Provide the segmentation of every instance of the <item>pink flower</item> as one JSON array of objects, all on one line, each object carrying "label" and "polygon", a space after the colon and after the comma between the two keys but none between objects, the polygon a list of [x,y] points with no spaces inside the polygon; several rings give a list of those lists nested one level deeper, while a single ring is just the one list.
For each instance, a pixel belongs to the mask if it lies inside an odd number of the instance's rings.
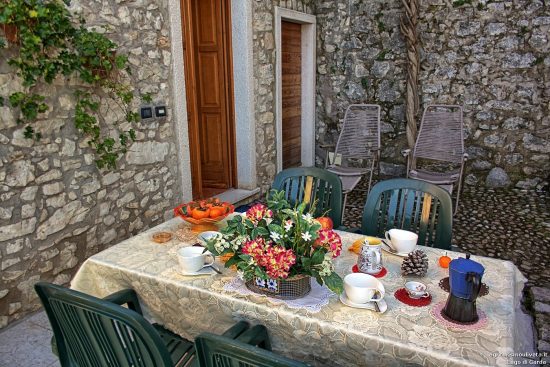
[{"label": "pink flower", "polygon": [[319,236],[315,243],[315,247],[323,247],[327,249],[331,253],[334,258],[340,255],[342,247],[341,239],[339,235],[331,229],[320,229],[319,232]]},{"label": "pink flower", "polygon": [[258,224],[262,219],[271,218],[272,218],[273,214],[273,212],[264,205],[262,204],[256,204],[247,210],[246,215],[246,217],[250,220],[255,224]]},{"label": "pink flower", "polygon": [[273,246],[271,242],[267,243],[265,241],[262,237],[255,238],[257,239],[247,241],[242,248],[242,252],[251,256],[258,265],[264,268],[269,277],[273,279],[282,278],[287,278],[289,274],[290,268],[296,263],[296,257],[294,253],[291,249],[286,249],[280,246]]},{"label": "pink flower", "polygon": [[274,279],[281,278],[287,278],[289,274],[290,268],[294,265],[296,261],[296,257],[294,253],[291,249],[285,249],[279,246],[271,247],[273,246],[268,246],[267,250],[264,257],[266,262],[265,268],[266,272],[270,278]]},{"label": "pink flower", "polygon": [[249,255],[259,264],[262,256],[265,250],[266,245],[265,241],[262,237],[258,237],[252,240],[246,241],[242,248],[242,253]]}]

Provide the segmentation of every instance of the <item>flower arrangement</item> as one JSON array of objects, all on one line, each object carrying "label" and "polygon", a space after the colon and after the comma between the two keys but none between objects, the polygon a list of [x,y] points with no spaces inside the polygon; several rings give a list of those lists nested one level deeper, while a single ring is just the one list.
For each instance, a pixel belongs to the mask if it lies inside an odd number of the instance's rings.
[{"label": "flower arrangement", "polygon": [[340,236],[331,229],[323,229],[320,223],[312,215],[315,205],[299,204],[293,208],[285,198],[285,192],[272,190],[267,199],[267,205],[257,204],[251,207],[245,214],[236,216],[228,220],[228,226],[222,229],[220,234],[207,241],[207,249],[216,256],[234,254],[226,263],[225,267],[236,266],[240,276],[247,281],[253,280],[267,284],[277,279],[285,279],[299,275],[307,275],[315,278],[320,285],[324,284],[335,293],[340,294],[343,288],[343,282],[339,275],[334,272],[333,258],[340,255],[342,244]]}]

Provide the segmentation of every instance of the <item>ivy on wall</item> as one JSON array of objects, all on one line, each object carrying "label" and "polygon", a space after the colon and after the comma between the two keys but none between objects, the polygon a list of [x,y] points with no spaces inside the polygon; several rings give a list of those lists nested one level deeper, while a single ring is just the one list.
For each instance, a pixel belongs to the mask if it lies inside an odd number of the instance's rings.
[{"label": "ivy on wall", "polygon": [[[139,120],[139,115],[131,109],[135,97],[131,86],[123,81],[123,76],[131,76],[127,55],[119,53],[117,44],[99,32],[86,28],[84,19],[72,15],[68,9],[69,1],[51,0],[0,0],[0,50],[14,49],[7,61],[21,79],[24,91],[11,92],[6,99],[2,98],[0,103],[8,103],[18,111],[17,123],[25,125],[25,138],[40,140],[41,134],[33,128],[40,114],[50,109],[44,96],[36,92],[40,83],[52,84],[55,78],[77,76],[82,82],[82,86],[76,88],[75,97],[74,123],[77,130],[85,136],[88,144],[96,153],[96,163],[99,168],[115,168],[118,158],[126,152],[129,142],[135,140],[135,132],[130,126]],[[117,133],[112,136],[101,129],[105,127],[100,114],[100,108],[104,96],[112,100],[124,113],[124,119],[115,122]],[[142,100],[150,102],[151,96],[145,95]],[[129,126],[126,130],[121,126]]]}]

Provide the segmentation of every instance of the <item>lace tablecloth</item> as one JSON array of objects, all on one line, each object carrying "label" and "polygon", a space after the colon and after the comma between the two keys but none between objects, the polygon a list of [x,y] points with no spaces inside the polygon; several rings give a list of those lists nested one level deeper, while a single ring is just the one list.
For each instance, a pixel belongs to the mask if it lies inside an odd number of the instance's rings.
[{"label": "lace tablecloth", "polygon": [[[472,256],[486,268],[483,280],[491,289],[490,294],[478,300],[478,308],[487,315],[487,325],[479,330],[458,330],[446,327],[430,314],[430,307],[410,307],[393,298],[393,293],[404,285],[407,278],[400,275],[401,258],[384,253],[384,259],[388,274],[381,280],[385,285],[388,310],[383,314],[343,306],[335,296],[317,312],[301,308],[296,309],[284,303],[275,304],[265,297],[246,295],[224,289],[235,277],[236,272],[225,268],[222,275],[199,276],[195,277],[178,274],[175,248],[183,245],[176,239],[161,245],[151,242],[152,233],[161,230],[175,231],[183,222],[176,218],[91,257],[82,265],[72,282],[73,288],[101,297],[124,288],[133,288],[139,294],[146,316],[190,340],[203,331],[222,333],[239,319],[267,325],[275,352],[318,366],[395,366],[403,365],[456,366],[500,366],[506,364],[508,353],[526,351],[521,344],[523,337],[520,332],[526,329],[519,307],[523,285],[526,280],[511,262]],[[435,304],[444,301],[448,294],[438,287],[439,280],[449,275],[448,271],[437,266],[437,259],[444,251],[423,247],[429,258],[429,273],[421,281],[427,284]],[[341,232],[345,250],[336,262],[336,271],[342,276],[350,272],[358,256],[346,250],[360,235]],[[457,253],[449,252],[449,257],[458,257]]]}]

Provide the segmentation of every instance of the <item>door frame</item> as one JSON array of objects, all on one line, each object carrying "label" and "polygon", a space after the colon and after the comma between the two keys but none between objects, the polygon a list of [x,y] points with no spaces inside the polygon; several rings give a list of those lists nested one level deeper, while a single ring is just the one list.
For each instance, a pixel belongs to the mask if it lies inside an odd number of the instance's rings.
[{"label": "door frame", "polygon": [[275,7],[275,34],[276,56],[275,101],[277,168],[277,172],[282,171],[282,153],[283,149],[282,144],[282,70],[281,21],[286,21],[301,24],[302,58],[301,110],[302,114],[301,123],[301,160],[303,166],[314,166],[315,162],[315,100],[316,96],[315,92],[316,84],[316,17],[313,15],[284,8],[279,7]]},{"label": "door frame", "polygon": [[[198,97],[196,93],[196,64],[192,52],[188,52],[194,48],[192,22],[181,21],[185,70],[184,74],[186,89],[186,99],[188,122],[188,130],[191,176],[193,198],[203,198],[200,152],[199,119],[196,103]],[[238,187],[237,175],[235,105],[232,56],[233,52],[232,41],[231,0],[222,0],[223,10],[223,32],[225,39],[224,55],[226,80],[225,87],[228,128],[228,146],[230,154],[230,187]],[[190,19],[192,15],[191,0],[180,0],[181,20]]]}]

